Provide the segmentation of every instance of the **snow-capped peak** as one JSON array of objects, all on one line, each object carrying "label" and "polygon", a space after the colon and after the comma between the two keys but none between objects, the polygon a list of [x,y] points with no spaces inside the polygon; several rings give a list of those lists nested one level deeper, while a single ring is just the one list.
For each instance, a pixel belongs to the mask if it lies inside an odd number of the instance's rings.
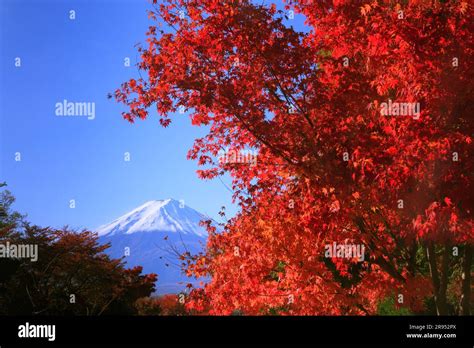
[{"label": "snow-capped peak", "polygon": [[204,215],[178,201],[170,198],[165,200],[157,200],[149,201],[122,216],[108,224],[99,227],[96,231],[99,236],[109,236],[123,234],[130,234],[138,232],[168,232],[170,233],[177,232],[185,234],[194,234],[203,237],[207,236],[206,229],[199,225],[200,221],[206,219]]}]

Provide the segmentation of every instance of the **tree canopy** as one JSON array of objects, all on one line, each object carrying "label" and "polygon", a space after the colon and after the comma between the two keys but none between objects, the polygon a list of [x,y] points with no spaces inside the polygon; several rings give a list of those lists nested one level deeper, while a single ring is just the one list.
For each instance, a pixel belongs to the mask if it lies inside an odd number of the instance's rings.
[{"label": "tree canopy", "polygon": [[[249,1],[205,0],[201,1],[165,0],[148,14],[157,24],[149,27],[138,65],[144,77],[127,81],[113,95],[129,109],[122,115],[130,122],[147,117],[151,107],[155,108],[162,126],[168,126],[179,107],[189,111],[193,124],[209,126],[209,134],[195,141],[187,156],[204,167],[197,173],[205,180],[228,173],[240,212],[225,224],[223,233],[216,233],[209,224],[211,235],[206,252],[188,260],[188,273],[213,277],[203,290],[195,290],[191,308],[209,307],[213,314],[228,314],[239,311],[249,314],[374,314],[386,298],[413,313],[470,314],[472,247],[474,239],[473,208],[473,67],[473,18],[467,1],[420,1],[288,0],[286,10]],[[364,258],[325,256],[325,248],[333,243],[364,246]],[[218,161],[219,152],[258,150],[257,162]],[[285,19],[290,9],[305,15],[308,32],[297,32]]]}]

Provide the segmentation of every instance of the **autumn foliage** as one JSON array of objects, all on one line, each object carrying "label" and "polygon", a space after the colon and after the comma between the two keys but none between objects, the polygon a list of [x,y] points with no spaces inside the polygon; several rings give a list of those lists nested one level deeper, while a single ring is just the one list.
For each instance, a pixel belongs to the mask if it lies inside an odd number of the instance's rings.
[{"label": "autumn foliage", "polygon": [[[469,314],[472,309],[471,296],[472,249],[474,240],[473,147],[473,30],[472,5],[466,1],[362,1],[352,0],[288,1],[286,10],[247,1],[204,0],[200,1],[170,0],[156,3],[149,15],[157,23],[147,31],[147,44],[140,48],[139,68],[146,73],[144,79],[127,81],[113,96],[130,107],[123,117],[131,122],[146,118],[153,105],[163,126],[167,126],[180,105],[189,111],[193,125],[208,125],[209,133],[196,141],[188,156],[204,167],[198,173],[204,180],[229,173],[240,212],[226,223],[222,234],[209,224],[210,238],[206,252],[188,260],[188,273],[213,277],[203,290],[195,290],[189,308],[210,308],[210,314],[330,314],[376,314],[379,304],[387,299],[414,313]],[[333,243],[365,245],[364,262],[353,258],[325,257],[325,246]],[[258,161],[254,164],[218,162],[219,151],[258,149]],[[419,106],[419,114],[380,113],[386,103],[406,103]],[[305,15],[308,32],[297,32],[286,17],[290,9]]]},{"label": "autumn foliage", "polygon": [[121,259],[110,259],[104,252],[110,245],[99,245],[97,235],[89,231],[75,231],[68,228],[57,229],[32,225],[27,222],[24,217],[10,209],[15,198],[7,191],[1,191],[0,196],[0,245],[30,245],[38,247],[36,260],[32,261],[26,258],[0,258],[0,315],[125,315],[138,314],[134,303],[139,299],[149,296],[153,292],[157,276],[153,274],[142,274],[142,267],[127,269]]},{"label": "autumn foliage", "polygon": [[181,294],[167,294],[163,295],[154,297],[145,297],[140,299],[136,302],[136,306],[138,310],[138,315],[150,315],[173,316],[181,316],[193,314],[197,314],[187,310],[184,299],[180,301]]}]

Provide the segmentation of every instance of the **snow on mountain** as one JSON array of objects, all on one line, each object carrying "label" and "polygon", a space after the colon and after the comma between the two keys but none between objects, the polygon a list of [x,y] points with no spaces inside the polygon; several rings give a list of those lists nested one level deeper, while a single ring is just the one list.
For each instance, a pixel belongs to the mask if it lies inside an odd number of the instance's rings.
[{"label": "snow on mountain", "polygon": [[130,234],[138,232],[179,232],[185,234],[195,234],[201,237],[205,237],[207,233],[205,229],[199,225],[200,221],[207,218],[195,210],[173,199],[149,201],[128,213],[108,224],[99,227],[96,232],[101,236],[109,236],[121,234]]},{"label": "snow on mountain", "polygon": [[179,253],[188,252],[195,254],[203,250],[207,239],[207,232],[204,227],[200,226],[199,222],[208,218],[206,216],[174,199],[166,199],[147,202],[111,222],[96,229],[101,243],[110,243],[111,247],[105,251],[113,258],[124,258],[127,267],[142,266],[144,273],[158,273],[157,294],[172,293],[184,291],[188,282],[198,286],[199,280],[185,276],[180,267]]}]

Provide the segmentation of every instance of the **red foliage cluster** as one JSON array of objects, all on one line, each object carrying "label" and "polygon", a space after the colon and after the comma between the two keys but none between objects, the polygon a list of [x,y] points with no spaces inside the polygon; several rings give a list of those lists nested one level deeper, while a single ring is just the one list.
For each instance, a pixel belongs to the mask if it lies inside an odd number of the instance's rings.
[{"label": "red foliage cluster", "polygon": [[[209,125],[209,134],[196,141],[188,156],[206,167],[198,173],[203,178],[212,178],[227,172],[233,179],[233,191],[242,211],[226,224],[224,233],[211,233],[207,251],[190,262],[189,273],[212,275],[212,280],[190,306],[209,306],[213,314],[229,314],[238,309],[248,314],[375,314],[380,299],[404,294],[404,304],[416,311],[423,307],[423,298],[434,295],[438,314],[447,314],[446,294],[451,266],[463,264],[463,273],[470,272],[474,236],[473,203],[473,71],[470,67],[473,57],[472,9],[466,1],[357,1],[351,0],[289,1],[288,5],[305,16],[310,32],[301,33],[284,24],[284,11],[246,1],[205,0],[201,1],[167,0],[149,14],[153,18],[160,17],[159,25],[150,27],[146,47],[141,48],[140,69],[147,72],[147,79],[131,80],[115,93],[115,98],[131,107],[124,117],[130,121],[146,118],[150,107],[155,104],[162,126],[170,124],[169,116],[182,105],[189,111],[194,125]],[[333,243],[364,245],[365,259],[325,257],[325,247]],[[216,161],[220,150],[258,149],[258,161],[251,165]],[[463,285],[463,314],[469,306],[470,283]],[[451,252],[453,246],[460,248],[459,257]]]}]

